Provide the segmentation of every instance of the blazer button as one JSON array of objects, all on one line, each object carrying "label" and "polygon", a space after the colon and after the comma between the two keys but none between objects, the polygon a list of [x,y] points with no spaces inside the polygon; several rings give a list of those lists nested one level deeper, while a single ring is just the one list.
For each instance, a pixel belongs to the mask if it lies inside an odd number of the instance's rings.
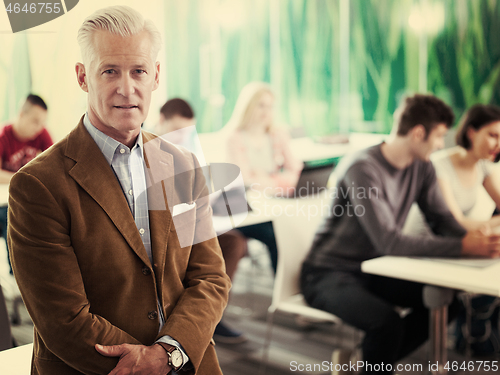
[{"label": "blazer button", "polygon": [[153,320],[157,319],[158,315],[157,311],[150,311],[148,314],[148,318],[151,320]]},{"label": "blazer button", "polygon": [[143,265],[142,272],[145,275],[149,275],[151,274],[151,270],[148,268],[150,267],[144,266]]}]

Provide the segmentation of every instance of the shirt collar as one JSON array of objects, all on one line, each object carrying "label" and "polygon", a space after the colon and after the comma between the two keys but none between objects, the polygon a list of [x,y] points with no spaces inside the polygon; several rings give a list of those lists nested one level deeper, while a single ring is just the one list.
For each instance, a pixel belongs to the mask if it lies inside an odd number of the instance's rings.
[{"label": "shirt collar", "polygon": [[[103,154],[107,161],[110,166],[111,166],[114,155],[118,147],[122,146],[128,148],[128,147],[108,136],[99,130],[91,123],[87,113],[86,113],[83,120],[83,124]],[[143,152],[143,143],[142,130],[138,136],[134,145],[131,150],[134,150],[137,146],[141,151],[141,155]]]}]

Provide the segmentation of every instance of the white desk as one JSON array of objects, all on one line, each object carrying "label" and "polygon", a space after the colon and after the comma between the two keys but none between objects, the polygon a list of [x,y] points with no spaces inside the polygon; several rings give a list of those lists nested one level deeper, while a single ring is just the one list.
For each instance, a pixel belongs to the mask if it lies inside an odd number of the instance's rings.
[{"label": "white desk", "polygon": [[442,261],[437,259],[388,256],[381,257],[369,260],[362,263],[362,271],[366,273],[374,274],[412,281],[449,288],[462,290],[475,293],[500,296],[500,260],[490,260],[494,263],[487,267],[482,268],[465,266],[468,261],[467,259],[453,260],[454,263],[448,263],[449,259]]},{"label": "white desk", "polygon": [[[491,260],[480,260],[475,263],[486,263],[490,265],[484,267],[470,266],[471,260],[465,259],[439,259],[407,257],[384,256],[363,262],[361,268],[363,272],[373,274],[407,280],[436,286],[434,292],[440,292],[439,287],[462,290],[474,293],[485,294],[496,296],[500,296],[500,263],[499,259]],[[439,361],[440,365],[436,373],[445,373],[444,366],[447,360],[446,342],[447,338],[447,305],[443,304],[439,306],[432,306],[430,324],[431,358],[432,363]],[[446,289],[442,293],[446,296]]]},{"label": "white desk", "polygon": [[248,202],[253,210],[245,214],[237,214],[232,216],[233,222],[231,222],[228,216],[213,216],[214,227],[218,233],[234,228],[242,227],[267,222],[273,222],[274,224],[278,221],[288,222],[298,215],[310,217],[312,219],[319,216],[326,217],[329,215],[329,209],[333,192],[325,189],[319,194],[295,198],[283,198],[267,197],[266,193],[257,191],[247,191],[246,196]]},{"label": "white desk", "polygon": [[31,371],[31,360],[32,356],[33,344],[29,344],[18,347],[12,349],[6,350],[0,352],[0,374],[11,375],[29,375]]}]

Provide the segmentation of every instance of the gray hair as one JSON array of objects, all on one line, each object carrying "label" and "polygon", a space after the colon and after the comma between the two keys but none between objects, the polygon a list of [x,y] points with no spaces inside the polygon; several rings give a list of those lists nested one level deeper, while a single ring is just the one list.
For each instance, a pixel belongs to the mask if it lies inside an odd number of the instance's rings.
[{"label": "gray hair", "polygon": [[153,60],[155,60],[159,51],[161,44],[161,35],[151,20],[145,20],[141,14],[135,10],[127,6],[112,6],[104,8],[98,10],[85,19],[78,32],[77,40],[80,46],[84,65],[90,64],[94,60],[95,56],[93,41],[94,33],[99,30],[104,30],[116,35],[120,35],[124,37],[136,35],[144,31],[148,32],[150,36],[152,48],[151,53]]}]

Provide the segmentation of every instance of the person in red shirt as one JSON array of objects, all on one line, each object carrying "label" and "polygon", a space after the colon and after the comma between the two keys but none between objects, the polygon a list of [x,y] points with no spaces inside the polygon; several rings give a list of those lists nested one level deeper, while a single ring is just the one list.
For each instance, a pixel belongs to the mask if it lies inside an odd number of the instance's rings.
[{"label": "person in red shirt", "polygon": [[[37,155],[51,146],[53,142],[46,128],[47,110],[47,106],[43,99],[37,95],[29,94],[24,103],[17,119],[14,123],[4,126],[0,134],[0,183],[4,184],[8,184],[13,175],[22,167],[37,156]],[[0,224],[1,234],[6,240],[7,220],[7,205],[0,206]],[[12,275],[12,269],[10,265],[10,259],[8,258],[10,272]],[[8,250],[7,240],[6,245]]]}]

